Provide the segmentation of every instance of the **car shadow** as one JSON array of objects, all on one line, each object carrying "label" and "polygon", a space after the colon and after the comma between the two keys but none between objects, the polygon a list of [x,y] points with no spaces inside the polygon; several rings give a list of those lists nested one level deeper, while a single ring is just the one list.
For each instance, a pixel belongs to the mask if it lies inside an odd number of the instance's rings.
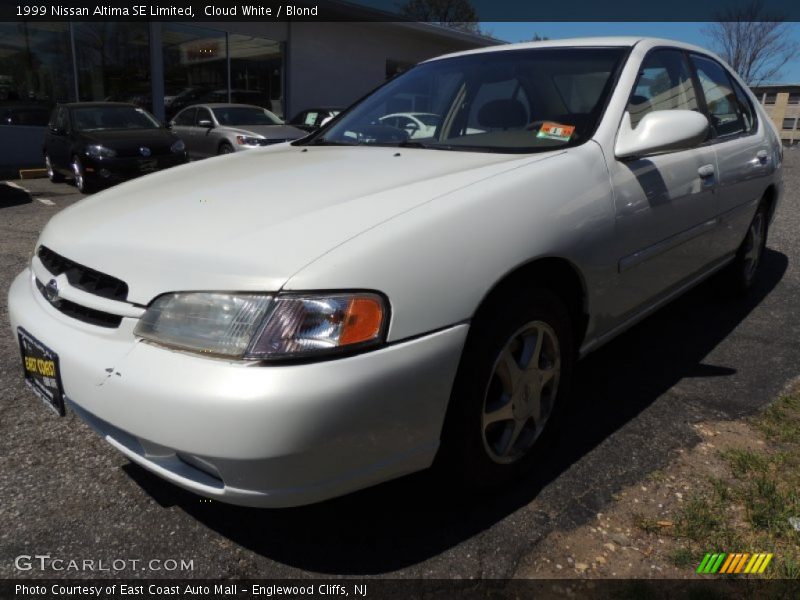
[{"label": "car shadow", "polygon": [[[495,525],[519,509],[531,503],[547,486],[556,482],[567,470],[633,419],[684,378],[701,377],[727,377],[737,372],[731,367],[704,364],[704,358],[749,315],[779,283],[787,268],[788,258],[781,253],[767,249],[763,259],[761,276],[757,285],[745,298],[731,298],[717,275],[653,315],[579,363],[571,400],[561,413],[545,450],[547,459],[529,478],[490,494],[477,496],[443,492],[431,472],[415,474],[340,498],[308,507],[274,510],[244,508],[200,500],[197,496],[179,489],[132,464],[125,467],[126,473],[163,506],[177,506],[213,531],[262,556],[299,569],[328,574],[370,575],[390,572],[414,565],[448,550]],[[586,481],[577,476],[578,490],[557,502],[557,512],[572,511],[566,520],[573,527],[594,518],[596,508],[577,508],[574,499],[590,493],[602,507],[626,483],[609,476],[597,490],[598,480]],[[533,509],[526,518],[534,520],[535,529],[545,533],[566,519]],[[652,440],[643,435],[621,452],[652,453],[668,459],[665,448],[652,449]],[[676,437],[674,447],[687,446],[691,439]]]},{"label": "car shadow", "polygon": [[7,182],[0,182],[0,209],[30,203],[32,199],[29,193],[23,190],[8,184]]}]

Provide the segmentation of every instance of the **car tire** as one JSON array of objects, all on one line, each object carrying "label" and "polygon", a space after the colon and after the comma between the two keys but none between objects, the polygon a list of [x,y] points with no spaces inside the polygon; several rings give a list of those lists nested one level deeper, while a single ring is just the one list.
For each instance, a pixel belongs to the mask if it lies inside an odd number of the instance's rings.
[{"label": "car tire", "polygon": [[71,163],[71,168],[75,185],[79,192],[83,194],[88,194],[93,192],[93,185],[87,178],[85,174],[84,168],[80,159],[77,155],[73,155]]},{"label": "car tire", "polygon": [[234,152],[235,151],[232,145],[226,142],[224,142],[219,146],[218,153],[220,155],[229,154]]},{"label": "car tire", "polygon": [[534,467],[545,443],[542,434],[556,407],[563,407],[567,398],[575,362],[572,322],[563,301],[554,293],[546,290],[537,290],[507,296],[491,308],[483,311],[473,320],[451,396],[435,466],[445,480],[470,489],[484,489],[503,484],[520,476]]},{"label": "car tire", "polygon": [[44,158],[45,160],[45,166],[47,171],[48,179],[53,183],[62,183],[65,179],[65,177],[55,169],[49,156],[49,154],[45,154]]},{"label": "car tire", "polygon": [[766,202],[761,202],[749,226],[745,237],[737,251],[734,259],[728,268],[728,279],[734,291],[742,294],[747,292],[756,284],[765,249],[768,231],[769,211]]}]

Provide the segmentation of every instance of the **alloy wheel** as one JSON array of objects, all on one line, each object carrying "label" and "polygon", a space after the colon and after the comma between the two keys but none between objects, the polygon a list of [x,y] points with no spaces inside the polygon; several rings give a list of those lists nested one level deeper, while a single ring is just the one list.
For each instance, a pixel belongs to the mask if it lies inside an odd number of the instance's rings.
[{"label": "alloy wheel", "polygon": [[83,171],[82,166],[76,156],[73,160],[71,167],[73,174],[76,186],[79,191],[83,192],[85,188],[85,183]]},{"label": "alloy wheel", "polygon": [[744,276],[746,281],[750,282],[754,277],[761,259],[763,251],[764,233],[765,219],[763,210],[759,210],[756,214],[749,228],[745,242],[744,255]]},{"label": "alloy wheel", "polygon": [[484,447],[490,459],[499,464],[511,464],[523,458],[536,442],[552,412],[561,373],[560,347],[556,333],[550,325],[541,321],[532,321],[522,327],[510,337],[497,357],[484,397],[481,425]]}]

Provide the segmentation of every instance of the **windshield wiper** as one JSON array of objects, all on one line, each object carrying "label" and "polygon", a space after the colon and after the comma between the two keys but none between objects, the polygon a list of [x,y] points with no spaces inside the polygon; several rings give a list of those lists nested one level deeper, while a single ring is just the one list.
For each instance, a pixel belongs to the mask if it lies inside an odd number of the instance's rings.
[{"label": "windshield wiper", "polygon": [[406,140],[397,144],[397,147],[408,148],[416,148],[429,149],[434,147],[434,146],[417,141]]},{"label": "windshield wiper", "polygon": [[307,142],[303,142],[302,146],[303,145],[336,146],[353,146],[360,145],[357,143],[349,143],[332,141],[328,140],[323,137],[319,137],[314,139]]}]

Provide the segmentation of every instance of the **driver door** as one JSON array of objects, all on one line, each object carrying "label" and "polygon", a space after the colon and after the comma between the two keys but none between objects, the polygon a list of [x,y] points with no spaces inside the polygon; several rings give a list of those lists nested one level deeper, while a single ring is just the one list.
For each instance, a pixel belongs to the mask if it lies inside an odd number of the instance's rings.
[{"label": "driver door", "polygon": [[[629,160],[609,159],[610,174],[615,192],[616,248],[618,278],[615,291],[615,317],[624,318],[651,304],[705,269],[715,258],[713,241],[716,224],[717,202],[717,172],[716,155],[711,144],[702,144],[697,147]],[[676,49],[656,49],[645,57],[627,109],[634,129],[644,116],[651,111],[676,109],[701,110],[684,51]]]}]

